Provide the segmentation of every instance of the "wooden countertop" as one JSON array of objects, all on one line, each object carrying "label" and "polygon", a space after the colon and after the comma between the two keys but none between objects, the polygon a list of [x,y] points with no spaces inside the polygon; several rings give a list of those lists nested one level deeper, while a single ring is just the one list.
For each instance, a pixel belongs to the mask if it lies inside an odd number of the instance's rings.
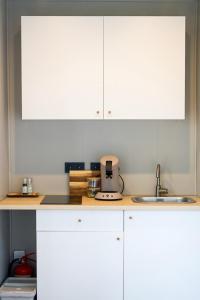
[{"label": "wooden countertop", "polygon": [[82,205],[40,205],[41,201],[43,200],[44,196],[40,196],[36,198],[6,198],[0,201],[0,210],[139,210],[161,210],[165,209],[166,210],[186,210],[184,209],[193,210],[200,209],[200,197],[191,196],[197,203],[184,204],[186,203],[179,204],[175,203],[148,203],[144,204],[140,203],[135,203],[131,201],[131,196],[124,196],[122,200],[118,201],[102,201],[96,200],[92,198],[83,197],[82,201]]}]

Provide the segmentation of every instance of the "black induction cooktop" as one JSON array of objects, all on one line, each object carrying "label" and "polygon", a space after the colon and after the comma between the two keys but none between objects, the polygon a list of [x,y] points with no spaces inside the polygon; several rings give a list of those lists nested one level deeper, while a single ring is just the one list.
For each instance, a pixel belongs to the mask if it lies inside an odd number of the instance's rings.
[{"label": "black induction cooktop", "polygon": [[60,195],[49,195],[45,196],[41,203],[41,205],[81,205],[82,203],[82,196]]}]

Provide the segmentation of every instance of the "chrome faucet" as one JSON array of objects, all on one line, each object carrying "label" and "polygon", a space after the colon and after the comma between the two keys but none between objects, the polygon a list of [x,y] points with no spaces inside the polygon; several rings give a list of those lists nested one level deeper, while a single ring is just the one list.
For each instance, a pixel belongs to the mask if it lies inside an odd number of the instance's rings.
[{"label": "chrome faucet", "polygon": [[168,189],[164,188],[162,188],[160,181],[160,164],[157,164],[156,173],[156,177],[157,181],[156,186],[156,197],[160,197],[161,194],[166,194],[168,193]]}]

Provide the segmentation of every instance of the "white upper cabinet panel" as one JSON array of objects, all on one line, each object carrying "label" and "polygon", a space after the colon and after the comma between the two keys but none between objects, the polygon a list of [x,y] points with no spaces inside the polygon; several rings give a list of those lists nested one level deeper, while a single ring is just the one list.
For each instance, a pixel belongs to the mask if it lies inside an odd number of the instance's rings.
[{"label": "white upper cabinet panel", "polygon": [[119,16],[117,17],[104,17],[104,110],[105,118],[114,119],[185,119],[185,17],[131,17]]},{"label": "white upper cabinet panel", "polygon": [[103,118],[103,17],[90,17],[40,16],[22,17],[22,119],[96,119]]},{"label": "white upper cabinet panel", "polygon": [[118,16],[114,17],[58,16],[28,16],[22,18],[22,119],[100,119],[104,118],[109,119],[185,119],[185,17],[136,17]]}]

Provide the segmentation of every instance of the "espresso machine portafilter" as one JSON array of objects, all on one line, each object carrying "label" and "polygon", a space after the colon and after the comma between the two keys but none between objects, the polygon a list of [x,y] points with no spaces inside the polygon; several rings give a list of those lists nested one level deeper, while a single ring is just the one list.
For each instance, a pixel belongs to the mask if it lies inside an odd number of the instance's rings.
[{"label": "espresso machine portafilter", "polygon": [[100,200],[107,200],[109,201],[120,200],[122,199],[122,195],[120,193],[119,172],[119,160],[116,156],[112,155],[105,155],[107,156],[103,156],[100,160],[101,176],[101,192],[96,193],[95,199]]}]

